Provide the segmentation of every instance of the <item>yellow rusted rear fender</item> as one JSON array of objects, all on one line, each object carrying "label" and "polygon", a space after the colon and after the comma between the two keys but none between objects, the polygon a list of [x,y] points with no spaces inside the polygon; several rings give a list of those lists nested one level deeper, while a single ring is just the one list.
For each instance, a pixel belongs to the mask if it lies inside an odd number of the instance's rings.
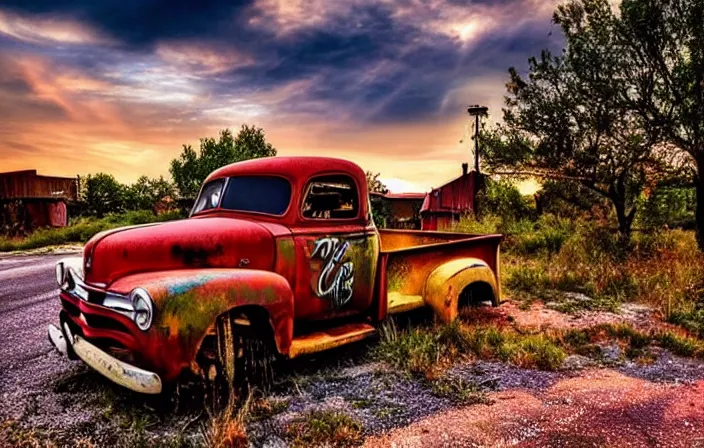
[{"label": "yellow rusted rear fender", "polygon": [[487,300],[491,300],[494,306],[498,305],[500,299],[496,276],[487,263],[477,258],[460,258],[442,264],[434,269],[428,277],[425,284],[423,296],[427,305],[431,307],[442,321],[451,322],[456,319],[458,312],[458,304],[459,296],[466,287],[475,283],[485,283],[490,286],[493,297],[487,297]]},{"label": "yellow rusted rear fender", "polygon": [[153,299],[155,311],[154,321],[149,331],[155,350],[145,347],[143,355],[149,356],[170,371],[175,370],[174,361],[183,367],[189,365],[194,358],[202,340],[219,316],[235,308],[244,307],[251,309],[257,307],[265,311],[268,316],[277,348],[282,353],[288,353],[293,335],[293,293],[287,280],[279,274],[267,271],[243,269],[191,269],[137,274],[123,278],[113,283],[109,290],[126,295],[136,286],[145,289]]}]

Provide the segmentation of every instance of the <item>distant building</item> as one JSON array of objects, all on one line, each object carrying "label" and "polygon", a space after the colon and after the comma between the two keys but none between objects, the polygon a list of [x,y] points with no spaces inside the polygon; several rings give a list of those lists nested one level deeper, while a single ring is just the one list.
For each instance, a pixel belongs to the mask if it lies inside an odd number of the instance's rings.
[{"label": "distant building", "polygon": [[386,221],[386,227],[394,229],[421,229],[420,210],[421,206],[426,195],[425,193],[388,193],[386,194],[371,192],[371,199],[373,203],[383,203],[388,215]]},{"label": "distant building", "polygon": [[433,189],[426,195],[420,210],[421,221],[423,230],[445,231],[451,229],[455,223],[459,222],[460,217],[465,214],[474,212],[475,206],[475,199],[478,183],[478,175],[476,171],[468,172],[468,164],[464,163],[462,167],[462,175],[446,184],[440,187]]},{"label": "distant building", "polygon": [[36,170],[19,171],[0,173],[0,232],[19,234],[44,226],[62,227],[67,225],[68,221],[67,202],[78,198],[78,179],[38,175]]}]

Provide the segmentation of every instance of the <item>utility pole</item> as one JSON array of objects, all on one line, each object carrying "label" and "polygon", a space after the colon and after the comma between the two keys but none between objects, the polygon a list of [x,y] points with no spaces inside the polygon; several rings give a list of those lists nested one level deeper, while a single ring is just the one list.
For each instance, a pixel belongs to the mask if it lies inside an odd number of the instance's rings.
[{"label": "utility pole", "polygon": [[479,134],[480,116],[486,116],[488,111],[488,107],[477,105],[473,105],[468,107],[468,111],[469,115],[475,117],[475,134],[474,138],[475,142],[474,157],[474,168],[478,175],[480,173],[479,160],[479,144],[478,140]]},{"label": "utility pole", "polygon": [[476,173],[474,178],[473,189],[473,206],[475,217],[479,217],[479,211],[478,194],[480,189],[483,188],[483,179],[480,173],[479,156],[479,135],[480,117],[486,116],[488,111],[488,107],[477,105],[468,106],[468,114],[475,117],[475,134],[474,138],[475,142],[474,157],[474,169]]}]

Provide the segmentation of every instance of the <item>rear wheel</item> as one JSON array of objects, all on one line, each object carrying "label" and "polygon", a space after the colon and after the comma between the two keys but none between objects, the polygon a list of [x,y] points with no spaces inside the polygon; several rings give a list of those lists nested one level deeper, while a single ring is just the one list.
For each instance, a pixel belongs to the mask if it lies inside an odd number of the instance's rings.
[{"label": "rear wheel", "polygon": [[215,333],[208,342],[211,356],[205,356],[211,360],[205,367],[207,401],[213,410],[223,409],[230,400],[245,396],[254,388],[266,391],[271,386],[273,379],[273,371],[272,364],[274,359],[270,335],[260,330],[269,326],[257,325],[256,320],[251,320],[246,314],[234,313],[229,313],[218,318],[215,328]]},{"label": "rear wheel", "polygon": [[475,312],[478,308],[487,307],[491,307],[495,305],[493,290],[489,284],[482,282],[476,282],[465,287],[458,297],[458,316],[465,319],[474,320],[475,316]]}]

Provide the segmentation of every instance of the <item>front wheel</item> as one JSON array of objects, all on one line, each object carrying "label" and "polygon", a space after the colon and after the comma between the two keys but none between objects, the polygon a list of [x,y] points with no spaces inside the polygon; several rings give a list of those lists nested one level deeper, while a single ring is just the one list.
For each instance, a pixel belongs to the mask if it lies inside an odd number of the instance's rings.
[{"label": "front wheel", "polygon": [[224,408],[230,401],[245,396],[255,388],[267,391],[273,382],[273,365],[274,357],[270,338],[256,328],[263,328],[257,325],[244,314],[234,314],[230,313],[219,317],[216,323],[215,334],[211,345],[214,356],[205,373],[209,399],[214,410]]}]

